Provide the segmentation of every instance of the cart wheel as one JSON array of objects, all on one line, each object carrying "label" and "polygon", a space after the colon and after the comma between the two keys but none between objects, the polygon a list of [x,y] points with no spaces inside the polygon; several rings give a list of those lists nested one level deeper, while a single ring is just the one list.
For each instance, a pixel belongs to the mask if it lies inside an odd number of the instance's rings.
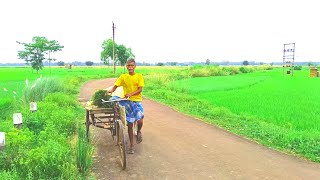
[{"label": "cart wheel", "polygon": [[85,121],[86,129],[86,135],[88,142],[89,140],[89,130],[90,122],[89,115],[89,111],[86,111],[86,123]]},{"label": "cart wheel", "polygon": [[124,127],[122,122],[120,121],[122,120],[118,120],[116,121],[117,123],[115,124],[119,124],[117,126],[117,142],[119,150],[120,156],[119,155],[121,164],[123,170],[126,169],[127,160],[126,157],[127,148],[126,147],[126,140],[124,134]]}]

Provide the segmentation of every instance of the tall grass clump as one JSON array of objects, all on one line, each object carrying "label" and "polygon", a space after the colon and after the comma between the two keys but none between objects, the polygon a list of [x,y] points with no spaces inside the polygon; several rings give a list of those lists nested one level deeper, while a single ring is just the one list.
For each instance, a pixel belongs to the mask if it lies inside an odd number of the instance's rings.
[{"label": "tall grass clump", "polygon": [[25,101],[26,102],[37,102],[42,100],[49,94],[55,92],[63,91],[64,89],[64,87],[60,79],[47,77],[42,78],[40,77],[31,85],[30,86],[27,82],[23,92],[23,98]]},{"label": "tall grass clump", "polygon": [[93,147],[87,139],[86,135],[86,131],[83,125],[79,125],[78,130],[78,138],[76,148],[77,166],[81,174],[85,175],[83,176],[87,175],[90,169],[93,162],[92,157],[93,151]]}]

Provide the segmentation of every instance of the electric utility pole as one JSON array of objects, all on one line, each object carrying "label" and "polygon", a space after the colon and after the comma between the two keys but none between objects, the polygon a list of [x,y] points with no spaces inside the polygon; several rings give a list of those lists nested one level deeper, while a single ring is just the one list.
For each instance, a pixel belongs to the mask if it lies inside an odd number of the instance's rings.
[{"label": "electric utility pole", "polygon": [[114,73],[114,75],[116,70],[115,55],[115,50],[114,43],[115,29],[116,28],[113,22],[112,23],[113,38],[113,59]]}]

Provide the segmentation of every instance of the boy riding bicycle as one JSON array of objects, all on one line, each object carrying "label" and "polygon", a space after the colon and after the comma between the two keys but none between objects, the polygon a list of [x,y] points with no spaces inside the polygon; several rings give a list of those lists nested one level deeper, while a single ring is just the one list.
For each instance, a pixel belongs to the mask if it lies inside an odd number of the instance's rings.
[{"label": "boy riding bicycle", "polygon": [[142,143],[142,138],[141,129],[143,125],[144,111],[142,103],[142,89],[144,86],[144,80],[142,74],[138,73],[135,73],[136,64],[134,59],[129,59],[126,65],[128,72],[127,74],[122,74],[116,81],[113,87],[109,88],[108,93],[113,93],[118,87],[122,86],[123,88],[125,98],[128,98],[128,101],[123,101],[119,103],[124,106],[126,110],[126,119],[128,127],[128,132],[130,143],[128,154],[134,154],[133,145],[133,126],[137,121],[137,143]]}]

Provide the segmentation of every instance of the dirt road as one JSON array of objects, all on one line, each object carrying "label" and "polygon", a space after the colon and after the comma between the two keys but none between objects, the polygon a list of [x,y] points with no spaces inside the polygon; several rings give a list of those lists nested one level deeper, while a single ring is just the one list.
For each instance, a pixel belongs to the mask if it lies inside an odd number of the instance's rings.
[{"label": "dirt road", "polygon": [[[93,172],[97,179],[169,179],[193,179],[197,180],[202,179],[282,179],[286,180],[305,179],[311,180],[316,179],[320,179],[320,164],[313,163],[291,156],[275,151],[235,135],[216,127],[182,114],[170,108],[150,100],[144,98],[143,102],[145,110],[145,115],[144,126],[142,130],[143,136],[143,143],[135,145],[135,155],[127,154],[128,166],[126,170],[121,170],[120,163],[117,158],[118,152],[114,142],[112,140],[109,131],[90,126],[90,130],[94,137],[94,141],[96,148],[96,152],[94,156]],[[113,84],[116,79],[107,79],[88,82],[81,89],[79,97],[87,99],[98,89],[103,89]]]}]

